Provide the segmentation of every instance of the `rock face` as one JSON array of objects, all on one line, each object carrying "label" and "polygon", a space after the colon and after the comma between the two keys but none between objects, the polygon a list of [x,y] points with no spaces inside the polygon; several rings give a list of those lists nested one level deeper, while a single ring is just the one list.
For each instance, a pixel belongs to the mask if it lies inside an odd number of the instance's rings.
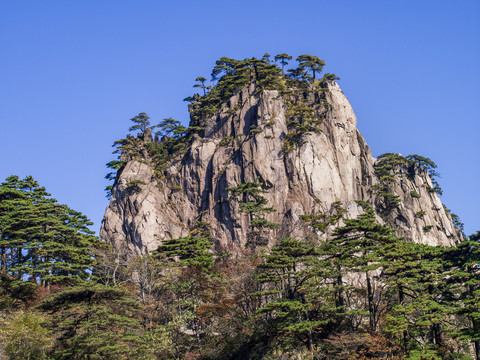
[{"label": "rock face", "polygon": [[[389,209],[385,209],[385,201],[374,188],[381,182],[374,169],[377,160],[372,157],[371,151],[356,126],[356,118],[350,104],[334,80],[321,85],[325,89],[303,93],[303,104],[322,110],[322,120],[316,132],[305,132],[292,150],[285,152],[285,139],[290,131],[291,103],[275,90],[257,91],[253,84],[236,94],[212,117],[204,120],[205,130],[202,137],[195,135],[182,159],[171,163],[162,179],[155,177],[150,157],[145,153],[139,158],[129,161],[119,170],[101,229],[101,238],[131,255],[140,255],[157,248],[164,239],[186,236],[198,220],[211,223],[212,234],[216,240],[215,246],[238,254],[245,248],[250,228],[250,215],[240,213],[239,203],[233,199],[227,189],[249,181],[256,181],[262,184],[267,204],[277,210],[266,215],[266,220],[280,224],[277,229],[269,230],[270,246],[280,237],[303,237],[312,232],[301,219],[300,215],[332,212],[332,205],[339,200],[347,211],[346,217],[355,217],[362,209],[354,200],[363,200],[373,205],[377,211],[379,221],[385,221],[398,230],[397,235],[405,237],[407,241],[419,242],[435,245],[454,245],[458,240],[458,234],[436,193],[427,190],[433,185],[425,171],[418,171],[413,174],[405,167],[399,167],[395,182],[389,185],[389,191],[399,197],[399,205]],[[151,141],[151,134],[146,134],[141,141]],[[328,237],[332,230],[331,226],[323,235]]]}]

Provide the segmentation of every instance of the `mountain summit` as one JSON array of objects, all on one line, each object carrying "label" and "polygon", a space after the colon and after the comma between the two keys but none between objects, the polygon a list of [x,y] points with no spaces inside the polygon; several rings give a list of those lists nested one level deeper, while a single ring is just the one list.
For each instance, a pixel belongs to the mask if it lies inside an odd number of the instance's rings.
[{"label": "mountain summit", "polygon": [[314,59],[305,61],[287,77],[282,69],[266,59],[235,60],[223,58],[218,61],[211,76],[219,81],[213,88],[205,84],[206,78],[196,78],[204,94],[189,98],[191,119],[190,126],[185,128],[173,119],[164,120],[155,139],[143,113],[134,119],[142,125],[131,127],[141,132],[117,142],[121,153],[120,160],[111,163],[118,171],[112,175],[111,200],[102,223],[100,237],[130,255],[140,255],[156,249],[166,240],[187,236],[200,224],[209,224],[216,249],[240,255],[245,249],[274,245],[278,239],[288,237],[300,239],[315,235],[327,238],[341,221],[340,217],[353,218],[364,211],[356,200],[363,200],[374,207],[378,222],[390,224],[408,242],[450,246],[458,243],[460,235],[438,196],[439,189],[433,177],[435,165],[432,161],[417,155],[384,154],[375,159],[357,127],[357,120],[350,104],[338,85],[334,74],[326,74],[320,79],[315,78],[324,66]]}]

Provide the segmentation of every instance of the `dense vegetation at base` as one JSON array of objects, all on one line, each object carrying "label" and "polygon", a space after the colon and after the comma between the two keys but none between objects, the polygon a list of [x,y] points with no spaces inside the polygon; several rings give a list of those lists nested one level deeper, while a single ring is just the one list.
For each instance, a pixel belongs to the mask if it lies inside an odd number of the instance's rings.
[{"label": "dense vegetation at base", "polygon": [[[306,239],[276,238],[273,234],[279,225],[266,219],[274,210],[268,203],[261,183],[256,180],[228,188],[229,198],[251,222],[243,257],[236,257],[224,250],[216,250],[209,223],[198,222],[185,237],[167,240],[155,251],[145,257],[131,258],[99,241],[87,227],[91,224],[84,215],[58,203],[31,176],[23,179],[11,175],[0,186],[0,358],[17,359],[329,359],[480,359],[480,231],[453,247],[430,246],[408,242],[395,236],[395,229],[378,222],[372,204],[357,201],[363,212],[354,219],[345,218],[346,210],[336,201],[326,213],[305,214],[300,218],[311,233]],[[323,82],[337,78],[331,73],[317,79],[325,63],[317,57],[303,54],[297,58],[298,67],[284,70],[291,57],[285,53],[275,56],[273,62],[267,53],[262,59],[237,60],[226,58],[218,60],[212,74],[216,85],[208,86],[204,77],[198,77],[196,86],[204,93],[189,98],[192,121],[188,128],[169,117],[153,127],[145,112],[134,117],[130,135],[114,144],[121,156],[107,165],[113,170],[106,177],[113,181],[129,159],[150,160],[159,179],[167,175],[167,168],[184,154],[194,136],[203,136],[205,118],[213,115],[233,94],[252,82],[257,90],[276,89],[288,107],[289,131],[284,141],[284,154],[293,151],[306,133],[317,131],[328,103],[308,101],[308,92],[322,92]],[[436,181],[436,165],[429,159],[416,155],[382,154],[374,168],[380,184],[373,189],[385,206],[376,210],[384,214],[400,205],[390,187],[403,175],[428,174],[433,180],[429,192],[442,193]],[[127,192],[139,192],[145,184],[138,179],[125,184]],[[219,146],[230,146],[236,139],[225,137]],[[457,216],[444,208],[458,226],[462,225]],[[409,193],[415,199],[422,197],[418,191]],[[156,130],[156,140],[146,138]]]},{"label": "dense vegetation at base", "polygon": [[[274,210],[267,206],[260,183],[251,182],[229,189],[233,201],[238,201],[242,212],[251,215],[252,229],[251,244],[243,258],[232,258],[227,252],[215,252],[208,223],[197,223],[187,237],[166,241],[158,250],[148,256],[127,260],[124,255],[100,243],[86,228],[88,221],[83,215],[57,203],[30,176],[23,180],[13,176],[0,185],[0,203],[1,274],[0,283],[0,337],[3,353],[10,359],[294,359],[475,359],[480,348],[480,231],[454,248],[409,243],[396,237],[394,229],[378,223],[372,207],[364,202],[357,202],[365,211],[355,219],[342,218],[346,211],[336,202],[328,213],[302,216],[313,233],[308,239],[275,239],[276,245],[268,252],[265,247],[265,237],[276,224],[264,220],[264,214]],[[331,225],[337,226],[330,240],[320,240],[319,236]]]}]

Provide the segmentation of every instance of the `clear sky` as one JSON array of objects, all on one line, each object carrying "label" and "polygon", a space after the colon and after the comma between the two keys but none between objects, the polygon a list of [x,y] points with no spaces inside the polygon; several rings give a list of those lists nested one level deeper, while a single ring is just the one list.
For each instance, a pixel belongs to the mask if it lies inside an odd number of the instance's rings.
[{"label": "clear sky", "polygon": [[358,126],[375,156],[387,152],[397,152],[405,155],[417,153],[435,161],[442,176],[439,181],[444,190],[442,201],[465,221],[465,233],[471,234],[480,228],[480,0],[344,0],[248,1],[84,0],[80,1],[48,0],[0,0],[0,181],[13,174],[21,176],[32,175],[58,200],[85,214],[95,222],[94,230],[98,231],[104,211],[108,203],[103,190],[107,184],[105,163],[113,159],[111,144],[126,135],[132,117],[141,112],[149,113],[154,123],[171,116],[186,123],[188,119],[187,106],[182,100],[195,92],[192,86],[197,76],[209,76],[216,59],[225,56],[241,59],[285,52],[295,57],[302,54],[317,55],[328,63],[325,70],[341,77],[339,84],[351,102],[358,119]]}]

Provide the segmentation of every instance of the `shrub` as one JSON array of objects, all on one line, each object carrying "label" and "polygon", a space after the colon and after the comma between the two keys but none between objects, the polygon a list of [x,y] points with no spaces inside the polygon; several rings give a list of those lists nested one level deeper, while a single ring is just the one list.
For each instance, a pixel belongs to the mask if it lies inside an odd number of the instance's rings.
[{"label": "shrub", "polygon": [[227,136],[223,137],[219,144],[219,146],[223,147],[227,147],[231,145],[233,142],[234,138],[231,136]]},{"label": "shrub", "polygon": [[422,210],[418,211],[416,214],[415,212],[415,216],[421,218],[425,215],[426,215],[426,212]]},{"label": "shrub", "polygon": [[427,226],[423,226],[423,231],[426,233],[430,231],[433,227],[433,225],[425,225]]},{"label": "shrub", "polygon": [[417,191],[413,190],[410,192],[410,193],[412,197],[416,198],[420,198],[421,196]]}]

